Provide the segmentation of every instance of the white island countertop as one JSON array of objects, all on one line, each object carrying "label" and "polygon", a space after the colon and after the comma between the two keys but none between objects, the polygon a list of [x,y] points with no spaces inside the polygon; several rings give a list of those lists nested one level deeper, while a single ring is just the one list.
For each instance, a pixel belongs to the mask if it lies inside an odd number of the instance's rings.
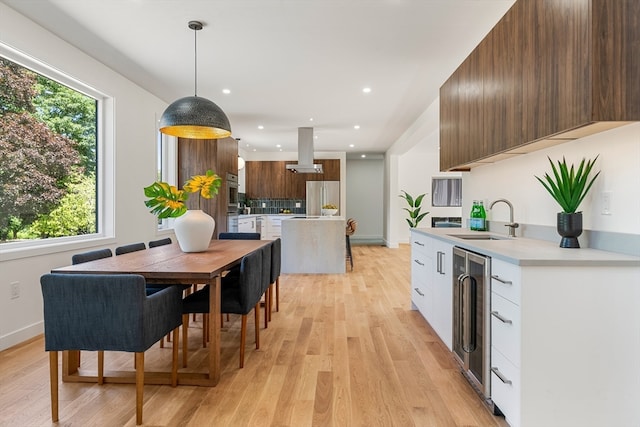
[{"label": "white island countertop", "polygon": [[[640,266],[640,257],[588,248],[559,248],[560,235],[557,242],[518,237],[510,238],[503,234],[492,232],[480,232],[462,228],[417,228],[412,231],[436,238],[466,249],[522,266],[629,266],[636,267]],[[495,240],[470,239],[462,237],[479,237],[481,236],[493,236]]]},{"label": "white island countertop", "polygon": [[317,274],[346,273],[345,253],[346,249],[345,227],[346,223],[344,217],[332,216],[313,216],[298,215],[281,220],[282,243],[282,273],[313,273]]}]

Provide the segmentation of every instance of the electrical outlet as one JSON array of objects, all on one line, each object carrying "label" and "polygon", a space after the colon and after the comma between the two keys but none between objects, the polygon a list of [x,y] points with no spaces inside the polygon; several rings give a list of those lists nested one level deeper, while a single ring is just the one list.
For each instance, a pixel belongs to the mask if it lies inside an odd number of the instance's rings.
[{"label": "electrical outlet", "polygon": [[612,192],[610,191],[606,191],[602,193],[602,215],[611,215],[611,204]]},{"label": "electrical outlet", "polygon": [[301,207],[301,203],[300,202],[296,202],[295,205],[296,208],[300,208]]},{"label": "electrical outlet", "polygon": [[17,281],[10,283],[11,295],[11,299],[16,299],[20,297],[20,283]]}]

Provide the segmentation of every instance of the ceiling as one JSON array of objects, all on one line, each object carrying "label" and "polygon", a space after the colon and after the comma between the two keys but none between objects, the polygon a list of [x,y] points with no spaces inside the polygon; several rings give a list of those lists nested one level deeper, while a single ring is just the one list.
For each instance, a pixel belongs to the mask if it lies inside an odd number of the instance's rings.
[{"label": "ceiling", "polygon": [[[314,126],[316,151],[344,151],[348,153],[381,153],[387,150],[437,97],[440,86],[516,0],[58,0],[0,0],[168,103],[178,98],[194,94],[194,32],[186,26],[189,20],[200,20],[205,28],[197,33],[198,95],[212,100],[225,111],[231,122],[233,137],[240,138],[240,148],[249,151],[297,151],[297,127]],[[370,94],[362,93],[365,87],[371,88]]]}]

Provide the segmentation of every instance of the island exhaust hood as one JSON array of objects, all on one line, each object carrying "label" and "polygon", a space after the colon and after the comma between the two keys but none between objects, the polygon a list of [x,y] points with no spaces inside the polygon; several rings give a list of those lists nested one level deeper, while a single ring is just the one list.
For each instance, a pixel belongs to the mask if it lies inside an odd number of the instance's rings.
[{"label": "island exhaust hood", "polygon": [[313,164],[314,160],[313,127],[300,127],[298,130],[298,164],[287,164],[286,169],[291,171],[294,173],[323,173],[322,164]]}]

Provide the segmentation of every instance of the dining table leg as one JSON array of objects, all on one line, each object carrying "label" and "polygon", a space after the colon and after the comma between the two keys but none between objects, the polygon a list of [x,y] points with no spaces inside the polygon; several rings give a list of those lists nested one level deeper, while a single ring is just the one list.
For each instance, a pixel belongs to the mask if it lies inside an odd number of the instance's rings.
[{"label": "dining table leg", "polygon": [[221,276],[217,275],[216,277],[211,279],[210,284],[209,323],[208,321],[210,342],[209,345],[209,378],[213,385],[217,385],[220,378],[220,337],[221,321],[220,317],[221,311]]}]

